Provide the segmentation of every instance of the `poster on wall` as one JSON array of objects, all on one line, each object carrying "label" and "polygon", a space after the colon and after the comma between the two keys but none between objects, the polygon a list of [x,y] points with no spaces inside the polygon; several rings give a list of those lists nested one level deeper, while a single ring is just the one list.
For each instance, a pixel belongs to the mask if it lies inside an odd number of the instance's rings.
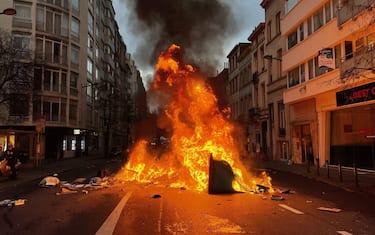
[{"label": "poster on wall", "polygon": [[333,57],[333,49],[331,48],[324,48],[326,49],[319,50],[318,59],[318,63],[319,69],[324,69],[322,70],[329,69],[335,69],[335,61]]}]

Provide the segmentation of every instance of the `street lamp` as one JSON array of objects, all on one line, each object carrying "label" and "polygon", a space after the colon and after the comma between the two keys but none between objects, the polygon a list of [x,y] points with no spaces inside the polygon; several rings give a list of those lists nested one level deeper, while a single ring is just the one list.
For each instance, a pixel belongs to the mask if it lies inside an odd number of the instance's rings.
[{"label": "street lamp", "polygon": [[0,14],[11,15],[15,15],[16,14],[16,10],[13,8],[8,8],[4,9],[1,13],[0,11]]}]

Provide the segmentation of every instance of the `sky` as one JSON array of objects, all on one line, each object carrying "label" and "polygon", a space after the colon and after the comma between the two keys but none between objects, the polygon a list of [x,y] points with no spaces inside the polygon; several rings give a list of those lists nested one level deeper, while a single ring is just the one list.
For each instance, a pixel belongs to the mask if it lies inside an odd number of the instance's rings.
[{"label": "sky", "polygon": [[215,75],[223,69],[229,53],[239,42],[248,42],[247,38],[259,23],[264,22],[264,10],[260,5],[261,1],[255,0],[112,0],[121,35],[141,74],[145,87],[153,78],[153,67],[157,61],[157,56],[171,44],[177,44],[183,48],[189,64],[196,65],[209,76]]}]

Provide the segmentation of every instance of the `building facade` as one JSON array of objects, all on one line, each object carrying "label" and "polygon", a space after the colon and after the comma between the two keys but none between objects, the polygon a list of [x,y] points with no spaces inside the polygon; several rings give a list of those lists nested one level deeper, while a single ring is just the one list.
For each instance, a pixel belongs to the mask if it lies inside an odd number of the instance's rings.
[{"label": "building facade", "polygon": [[33,88],[29,95],[26,108],[27,112],[22,113],[2,112],[0,140],[0,145],[4,148],[11,143],[16,149],[25,153],[26,159],[58,159],[78,156],[93,151],[104,150],[104,154],[108,154],[111,148],[118,145],[125,146],[128,141],[128,116],[132,115],[129,110],[130,87],[129,79],[132,75],[129,58],[126,46],[121,37],[115,18],[115,13],[111,0],[50,0],[46,1],[40,0],[12,1],[6,0],[0,2],[0,8],[4,9],[10,7],[16,9],[17,14],[13,16],[0,15],[2,23],[1,28],[11,33],[14,45],[30,49],[33,54]]},{"label": "building facade", "polygon": [[374,143],[375,125],[373,121],[375,103],[374,98],[374,76],[375,14],[374,1],[354,0],[341,1],[337,0],[331,0],[313,1],[302,0],[285,2],[286,13],[281,22],[281,32],[287,47],[282,59],[283,70],[287,73],[288,81],[288,88],[284,93],[284,102],[290,106],[290,119],[293,162],[305,163],[311,158],[315,164],[323,165],[327,163],[368,168],[375,168]]},{"label": "building facade", "polygon": [[263,0],[261,5],[265,13],[265,53],[264,57],[265,61],[267,94],[268,111],[269,115],[268,122],[268,140],[269,146],[267,154],[269,159],[278,160],[288,160],[290,156],[290,139],[289,137],[290,131],[288,119],[289,107],[283,100],[283,93],[287,86],[287,80],[285,72],[282,71],[282,57],[285,50],[285,41],[281,35],[281,20],[284,15],[284,5],[283,1],[271,0]]}]

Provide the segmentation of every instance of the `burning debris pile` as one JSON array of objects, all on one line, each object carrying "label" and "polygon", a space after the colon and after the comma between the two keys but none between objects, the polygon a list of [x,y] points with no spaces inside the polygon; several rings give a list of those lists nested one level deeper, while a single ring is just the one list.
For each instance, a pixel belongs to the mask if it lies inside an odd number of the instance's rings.
[{"label": "burning debris pile", "polygon": [[[183,63],[183,56],[182,49],[174,44],[161,54],[155,69],[155,77],[149,92],[152,100],[159,100],[159,106],[157,120],[157,127],[166,131],[169,141],[168,146],[159,151],[150,147],[147,139],[138,140],[131,150],[129,160],[114,178],[119,180],[158,183],[163,183],[172,187],[183,188],[201,191],[208,191],[210,174],[210,158],[224,162],[231,168],[232,176],[231,180],[234,191],[247,192],[257,192],[259,188],[257,185],[262,185],[272,190],[270,177],[264,173],[257,178],[246,171],[240,160],[241,151],[239,147],[243,145],[235,134],[236,127],[228,121],[230,110],[218,110],[217,100],[212,90],[205,82],[205,78],[194,66]],[[221,183],[216,181],[216,185]]]}]

